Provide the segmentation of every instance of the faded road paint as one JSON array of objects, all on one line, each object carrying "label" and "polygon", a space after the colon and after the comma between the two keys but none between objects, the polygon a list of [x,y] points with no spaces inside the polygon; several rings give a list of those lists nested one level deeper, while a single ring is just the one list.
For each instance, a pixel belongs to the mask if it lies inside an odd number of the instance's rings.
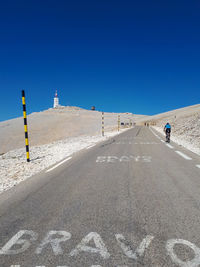
[{"label": "faded road paint", "polygon": [[[171,239],[166,242],[165,250],[166,248],[166,255],[168,255],[173,263],[182,267],[196,267],[200,265],[200,248],[195,245],[195,244],[183,239]],[[108,260],[111,255],[109,251],[101,237],[98,233],[94,232],[89,232],[80,242],[68,255],[71,257],[76,257],[82,252],[86,252],[89,258],[89,253],[98,255],[104,260]],[[38,235],[36,232],[25,230],[21,230],[7,242],[4,246],[0,251],[2,255],[14,255],[22,253],[29,249],[32,244],[38,239]],[[115,239],[125,256],[132,260],[137,261],[139,257],[143,257],[146,249],[148,249],[150,245],[154,246],[152,241],[156,242],[155,237],[151,235],[147,235],[141,242],[138,247],[134,250],[132,248],[133,246],[126,239],[123,234],[115,234]],[[46,247],[51,246],[54,255],[62,255],[67,252],[61,249],[61,244],[71,239],[71,233],[64,231],[49,231],[46,235],[35,251],[36,254],[41,254],[45,251]],[[179,258],[174,249],[175,246],[189,247],[193,253],[193,258],[185,259],[185,261]],[[10,267],[23,267],[25,266],[15,265],[10,265]],[[54,266],[57,267],[68,267],[70,266],[64,265]],[[44,265],[38,265],[34,267],[49,267]],[[90,267],[97,267],[101,265],[93,265]],[[94,244],[94,246],[89,246],[90,242]],[[123,267],[125,265],[115,265],[119,267]],[[26,239],[22,237],[25,235]]]},{"label": "faded road paint", "polygon": [[117,241],[119,244],[122,250],[127,257],[131,259],[137,260],[139,255],[139,257],[142,256],[144,254],[145,250],[150,244],[154,237],[152,236],[148,236],[144,239],[143,240],[139,246],[134,253],[132,250],[130,245],[125,244],[127,243],[125,237],[121,234],[115,234]]},{"label": "faded road paint", "polygon": [[51,168],[46,171],[46,173],[47,173],[53,170],[61,165],[72,158],[73,157],[69,157],[64,160],[60,162]]},{"label": "faded road paint", "polygon": [[145,162],[150,162],[152,161],[152,157],[150,156],[135,156],[129,155],[131,156],[123,156],[119,157],[113,156],[98,156],[96,160],[97,163],[109,163],[126,162],[134,161],[137,162],[142,162],[147,163]]},{"label": "faded road paint", "polygon": [[[50,244],[55,255],[58,255],[63,254],[63,251],[61,247],[60,243],[68,241],[71,237],[71,234],[69,232],[63,231],[50,231],[46,236],[40,245],[36,250],[36,254],[41,254],[44,248],[48,247]],[[54,236],[59,236],[57,235],[61,236],[59,238],[57,237],[55,238]]]},{"label": "faded road paint", "polygon": [[189,157],[183,153],[179,151],[175,151],[175,152],[185,159],[187,160],[191,160],[193,159]]},{"label": "faded road paint", "polygon": [[[104,243],[99,234],[95,232],[92,232],[82,239],[82,240],[72,252],[71,250],[70,256],[76,256],[82,251],[84,252],[97,253],[101,255],[103,259],[107,259],[111,256],[110,255]],[[87,245],[91,240],[93,241],[96,247],[97,248],[91,247]]]},{"label": "faded road paint", "polygon": [[153,142],[135,142],[127,141],[129,142],[122,141],[116,142],[117,145],[124,145],[128,144],[141,145],[158,145],[161,143]]},{"label": "faded road paint", "polygon": [[171,145],[169,144],[168,144],[165,145],[167,146],[171,149],[175,148]]},{"label": "faded road paint", "polygon": [[[166,247],[168,254],[171,258],[174,263],[177,264],[182,267],[198,267],[200,264],[200,249],[194,244],[186,240],[180,239],[171,239],[167,241]],[[187,261],[183,261],[180,259],[178,257],[174,251],[174,246],[176,245],[181,245],[188,246],[194,253],[194,258],[191,260]]]},{"label": "faded road paint", "polygon": [[[20,230],[16,235],[12,237],[0,251],[0,255],[13,255],[21,253],[25,251],[31,246],[31,242],[36,241],[38,237],[38,234],[32,231],[24,230]],[[24,235],[26,235],[30,236],[29,240],[25,239],[22,239],[23,234]],[[19,245],[20,247],[21,248],[13,249],[11,248],[15,245]]]}]

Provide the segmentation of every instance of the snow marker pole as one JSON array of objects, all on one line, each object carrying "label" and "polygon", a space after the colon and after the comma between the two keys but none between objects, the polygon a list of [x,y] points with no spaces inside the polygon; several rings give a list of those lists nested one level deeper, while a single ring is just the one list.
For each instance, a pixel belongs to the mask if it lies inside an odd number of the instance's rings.
[{"label": "snow marker pole", "polygon": [[120,131],[120,115],[118,115],[118,131]]},{"label": "snow marker pole", "polygon": [[25,96],[25,92],[26,91],[22,90],[22,98],[23,110],[24,124],[25,136],[26,152],[27,162],[30,162],[29,148],[28,133],[27,119],[26,110]]},{"label": "snow marker pole", "polygon": [[102,112],[102,136],[104,136],[104,112]]}]

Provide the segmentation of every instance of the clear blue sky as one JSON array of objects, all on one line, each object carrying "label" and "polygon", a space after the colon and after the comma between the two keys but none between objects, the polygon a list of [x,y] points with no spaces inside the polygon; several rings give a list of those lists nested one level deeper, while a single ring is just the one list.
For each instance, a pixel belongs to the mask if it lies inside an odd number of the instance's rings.
[{"label": "clear blue sky", "polygon": [[1,2],[0,13],[0,86],[1,90],[0,111],[0,121],[22,116],[21,97],[21,89],[25,89],[28,113],[44,110],[52,106],[54,93],[57,87],[61,105],[74,105],[89,109],[94,104],[98,110],[114,112],[131,112],[141,114],[154,114],[189,105],[200,103],[200,1],[191,1],[132,0],[128,1],[124,0],[103,0],[81,1],[71,0],[55,1],[47,0],[33,1],[10,0]]}]

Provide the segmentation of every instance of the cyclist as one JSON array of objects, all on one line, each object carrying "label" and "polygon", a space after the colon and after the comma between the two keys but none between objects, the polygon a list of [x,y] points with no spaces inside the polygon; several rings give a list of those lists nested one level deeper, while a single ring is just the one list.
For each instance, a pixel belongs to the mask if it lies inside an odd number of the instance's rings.
[{"label": "cyclist", "polygon": [[164,128],[164,132],[166,133],[166,142],[170,142],[170,137],[171,129],[171,125],[168,123],[167,123]]}]

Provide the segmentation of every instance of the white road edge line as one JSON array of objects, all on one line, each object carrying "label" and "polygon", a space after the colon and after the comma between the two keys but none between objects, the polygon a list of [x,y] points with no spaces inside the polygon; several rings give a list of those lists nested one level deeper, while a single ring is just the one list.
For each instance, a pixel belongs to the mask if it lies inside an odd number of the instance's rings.
[{"label": "white road edge line", "polygon": [[187,160],[191,160],[193,159],[189,157],[183,153],[179,151],[174,151],[185,159]]},{"label": "white road edge line", "polygon": [[95,146],[96,145],[90,145],[90,146],[85,149],[89,149]]},{"label": "white road edge line", "polygon": [[158,137],[151,128],[149,128],[152,133],[157,137]]},{"label": "white road edge line", "polygon": [[53,170],[64,163],[65,162],[71,159],[73,157],[68,157],[68,158],[62,161],[51,168],[46,171],[46,173],[52,171]]},{"label": "white road edge line", "polygon": [[165,145],[167,146],[171,149],[175,148],[171,145],[169,144],[168,144]]},{"label": "white road edge line", "polygon": [[165,142],[161,139],[160,138],[155,132],[154,134],[154,131],[150,128],[149,128],[152,133],[162,142],[164,143]]},{"label": "white road edge line", "polygon": [[197,168],[200,168],[200,165],[196,165]]}]

